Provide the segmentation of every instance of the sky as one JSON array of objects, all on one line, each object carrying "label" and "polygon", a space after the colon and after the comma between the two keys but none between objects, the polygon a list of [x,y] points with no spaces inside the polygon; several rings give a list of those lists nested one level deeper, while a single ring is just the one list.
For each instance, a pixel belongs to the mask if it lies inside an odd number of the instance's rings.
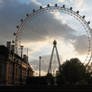
[{"label": "sky", "polygon": [[[61,63],[62,63],[67,59],[78,57],[83,63],[88,53],[88,36],[84,28],[79,21],[72,17],[72,16],[65,14],[61,12],[44,12],[46,13],[37,14],[39,15],[33,17],[26,22],[22,29],[20,36],[21,44],[23,44],[25,48],[24,47],[24,51],[25,55],[27,52],[27,48],[28,48],[29,60],[30,63],[35,70],[38,71],[39,56],[42,56],[42,74],[45,74],[48,69],[49,61],[50,61],[50,57],[53,45],[53,40],[57,40],[57,46],[60,57]],[[23,20],[26,16],[26,13],[31,13],[33,9],[39,9],[39,6],[47,7],[47,4],[53,5],[52,6],[57,3],[60,7],[61,6],[64,4],[65,4],[67,8],[72,7],[74,11],[80,10],[80,15],[85,15],[86,17],[85,19],[88,21],[92,22],[92,0],[0,0],[0,45],[5,44],[6,44],[6,41],[11,41],[15,39],[15,38],[13,35],[13,33],[17,31],[16,26],[20,24],[20,19],[23,18]],[[56,61],[56,56],[54,56],[53,63],[53,69],[56,69],[58,66],[57,59]],[[88,26],[92,27],[92,23]]]}]

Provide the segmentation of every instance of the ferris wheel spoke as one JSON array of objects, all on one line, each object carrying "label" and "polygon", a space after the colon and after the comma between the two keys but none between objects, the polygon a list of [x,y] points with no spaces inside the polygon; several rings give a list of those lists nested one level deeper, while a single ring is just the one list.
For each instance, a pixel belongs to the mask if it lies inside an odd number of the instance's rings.
[{"label": "ferris wheel spoke", "polygon": [[[15,50],[17,54],[17,50],[19,49],[17,49],[20,43],[21,37],[20,38],[22,30],[25,24],[28,20],[33,18],[35,15],[35,17],[39,15],[40,14],[46,13],[50,12],[48,13],[53,12],[59,12],[64,13],[73,17],[78,21],[79,21],[85,30],[87,34],[88,44],[88,52],[85,60],[84,63],[86,62],[90,62],[92,57],[92,54],[90,54],[91,50],[91,44],[92,46],[91,41],[92,38],[91,37],[91,32],[92,30],[89,25],[90,23],[90,21],[86,21],[85,19],[85,15],[81,16],[79,11],[73,11],[73,8],[72,7],[68,8],[67,9],[65,5],[59,6],[56,4],[54,6],[50,6],[50,4],[49,4],[45,7],[39,6],[41,7],[37,10],[33,9],[32,13],[28,14],[27,13],[25,19],[21,19],[21,21],[20,25],[17,26],[17,31],[15,37]],[[49,42],[50,43],[51,43],[50,39]]]}]

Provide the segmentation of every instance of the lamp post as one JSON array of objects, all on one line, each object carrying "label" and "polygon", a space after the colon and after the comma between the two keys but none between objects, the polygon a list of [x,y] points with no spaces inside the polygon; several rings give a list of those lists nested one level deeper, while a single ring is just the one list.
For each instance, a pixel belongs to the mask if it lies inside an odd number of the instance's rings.
[{"label": "lamp post", "polygon": [[12,70],[12,83],[14,86],[15,82],[15,44],[14,46],[15,42],[13,40],[12,43],[10,51],[11,49],[13,56],[13,57]]},{"label": "lamp post", "polygon": [[24,46],[22,45],[20,46],[21,50],[21,58],[23,58],[23,50]]},{"label": "lamp post", "polygon": [[[20,84],[22,84],[22,60],[21,61],[20,68]],[[24,57],[23,56],[23,47],[25,46],[21,45],[20,47],[21,51],[21,59]]]},{"label": "lamp post", "polygon": [[41,77],[41,61],[42,57],[40,55],[39,57],[39,77]]}]

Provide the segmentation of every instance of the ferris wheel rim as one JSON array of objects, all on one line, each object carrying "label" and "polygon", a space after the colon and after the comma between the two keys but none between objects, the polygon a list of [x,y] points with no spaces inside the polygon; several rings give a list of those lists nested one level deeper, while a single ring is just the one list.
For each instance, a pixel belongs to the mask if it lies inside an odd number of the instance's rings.
[{"label": "ferris wheel rim", "polygon": [[89,43],[88,47],[89,45],[88,49],[88,53],[84,62],[87,60],[88,56],[90,53],[91,51],[90,59],[89,59],[87,64],[91,61],[92,55],[90,43],[91,41],[89,34],[90,35],[92,30],[89,25],[90,23],[90,21],[87,22],[85,19],[85,16],[81,16],[79,13],[79,11],[76,11],[76,12],[72,10],[72,7],[68,8],[64,7],[66,6],[64,5],[61,7],[56,4],[54,6],[50,6],[48,3],[47,7],[44,7],[44,9],[41,5],[40,8],[40,9],[35,10],[34,8],[33,10],[30,14],[26,14],[26,17],[23,19],[21,19],[21,23],[17,26],[17,30],[15,38],[15,48],[17,53],[18,38],[19,31],[20,33],[22,29],[27,20],[33,17],[38,14],[45,12],[52,12],[50,11],[54,12],[52,10],[56,11],[54,10],[58,11],[57,10],[61,12],[62,10],[63,12],[63,13],[67,14],[71,16],[72,16],[81,23],[88,35],[88,45]]}]

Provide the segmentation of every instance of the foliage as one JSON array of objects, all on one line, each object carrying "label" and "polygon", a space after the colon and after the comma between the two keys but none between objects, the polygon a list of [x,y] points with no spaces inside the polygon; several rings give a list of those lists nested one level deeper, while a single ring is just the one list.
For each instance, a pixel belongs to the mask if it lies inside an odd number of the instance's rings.
[{"label": "foliage", "polygon": [[48,84],[53,85],[54,81],[54,78],[52,74],[50,73],[48,73],[46,77],[47,77],[47,81],[48,83],[46,84],[50,83]]},{"label": "foliage", "polygon": [[[84,84],[84,85],[88,83],[88,80],[90,77],[90,74],[88,73],[87,73],[86,68],[80,60],[76,58],[73,58],[69,60],[66,60],[66,62],[62,64],[59,68],[59,70],[60,70],[62,71],[57,74],[57,80],[58,84]],[[89,74],[88,76],[87,74],[88,74]]]}]

